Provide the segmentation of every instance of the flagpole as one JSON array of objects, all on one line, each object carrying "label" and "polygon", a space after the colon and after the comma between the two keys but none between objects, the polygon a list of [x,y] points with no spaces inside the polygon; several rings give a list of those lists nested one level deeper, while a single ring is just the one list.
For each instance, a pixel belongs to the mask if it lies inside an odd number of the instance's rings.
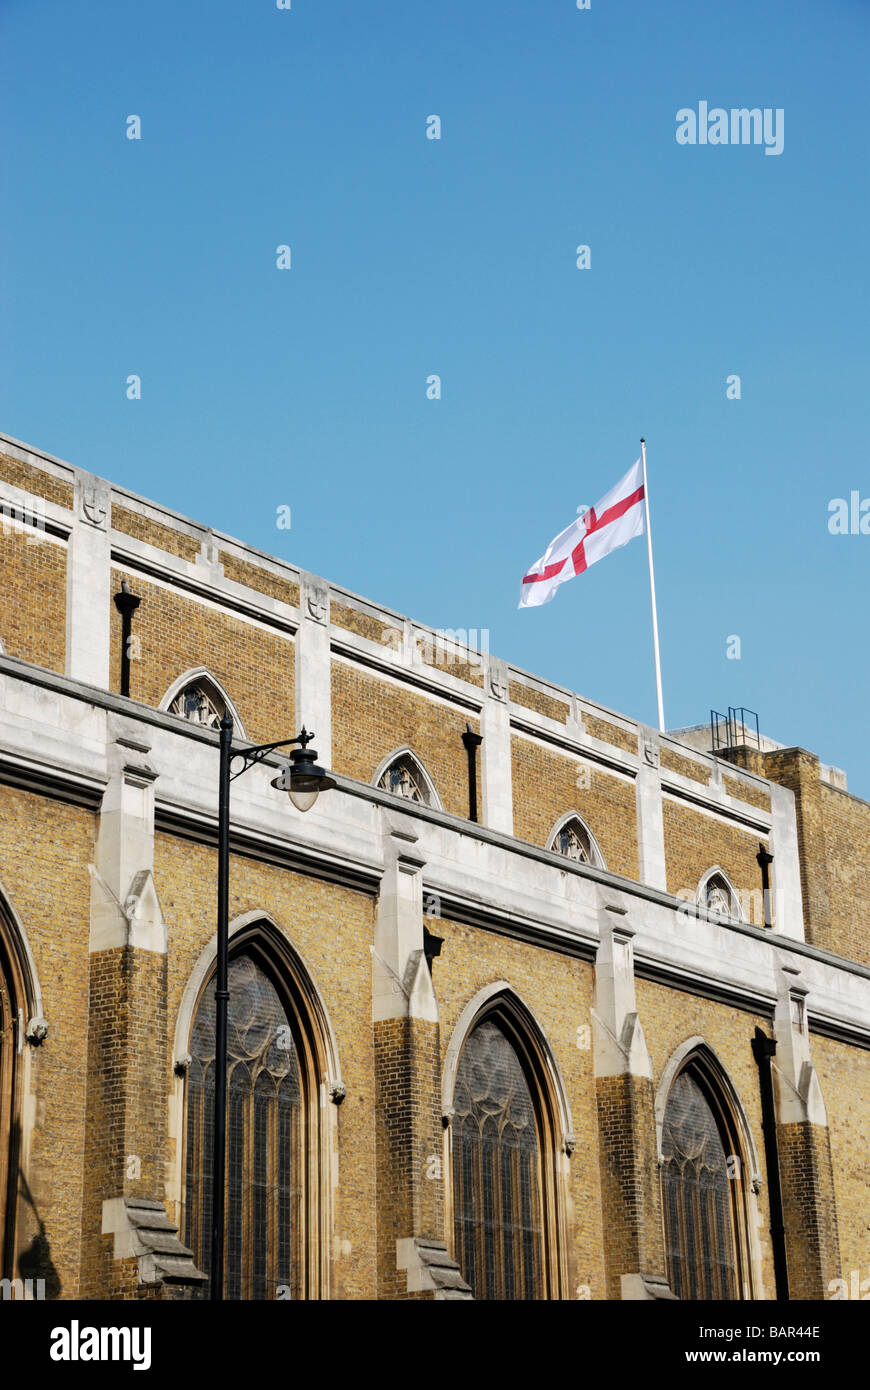
[{"label": "flagpole", "polygon": [[662,686],[659,638],[652,546],[645,440],[641,438],[645,515],[649,569],[653,636],[659,729],[665,733],[665,727]]}]

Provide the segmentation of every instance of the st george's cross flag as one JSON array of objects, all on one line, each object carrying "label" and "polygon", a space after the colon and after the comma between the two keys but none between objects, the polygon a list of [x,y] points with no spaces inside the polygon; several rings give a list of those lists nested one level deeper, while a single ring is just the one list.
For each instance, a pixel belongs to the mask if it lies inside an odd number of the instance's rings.
[{"label": "st george's cross flag", "polygon": [[595,505],[574,521],[551,542],[546,551],[523,578],[519,608],[540,606],[551,600],[561,584],[586,570],[589,566],[645,531],[643,462],[639,459],[617,484]]}]

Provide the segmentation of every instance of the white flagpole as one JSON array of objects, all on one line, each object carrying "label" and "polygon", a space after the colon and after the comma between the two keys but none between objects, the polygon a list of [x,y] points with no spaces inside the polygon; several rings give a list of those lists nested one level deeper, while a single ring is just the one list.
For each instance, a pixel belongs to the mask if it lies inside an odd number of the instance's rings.
[{"label": "white flagpole", "polygon": [[662,687],[659,638],[652,546],[645,440],[641,438],[646,532],[647,537],[653,636],[656,682],[659,730],[665,733],[665,726]]}]

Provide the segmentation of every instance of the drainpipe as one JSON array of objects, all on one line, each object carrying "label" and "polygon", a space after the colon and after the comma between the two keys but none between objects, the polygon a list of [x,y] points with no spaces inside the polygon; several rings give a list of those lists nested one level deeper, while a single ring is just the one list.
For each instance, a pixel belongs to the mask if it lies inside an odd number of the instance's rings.
[{"label": "drainpipe", "polygon": [[122,621],[121,670],[120,695],[130,697],[130,646],[132,622],[132,615],[141,603],[141,597],[132,593],[127,580],[123,579],[120,593],[114,594],[114,603],[121,615]]},{"label": "drainpipe", "polygon": [[473,822],[478,823],[477,763],[477,750],[483,740],[482,736],[474,732],[471,726],[468,722],[465,731],[461,737],[467,753],[468,765],[469,799],[469,819]]},{"label": "drainpipe", "polygon": [[779,1169],[776,1123],[771,1068],[771,1060],[775,1054],[777,1045],[776,1040],[768,1036],[757,1026],[752,1042],[753,1055],[758,1067],[762,1114],[762,1130],[765,1148],[770,1214],[770,1231],[777,1301],[788,1301],[789,1295],[785,1237]]},{"label": "drainpipe", "polygon": [[756,859],[761,869],[763,896],[763,924],[765,928],[772,928],[770,892],[769,867],[775,857],[766,849],[763,844],[759,842],[759,852]]}]

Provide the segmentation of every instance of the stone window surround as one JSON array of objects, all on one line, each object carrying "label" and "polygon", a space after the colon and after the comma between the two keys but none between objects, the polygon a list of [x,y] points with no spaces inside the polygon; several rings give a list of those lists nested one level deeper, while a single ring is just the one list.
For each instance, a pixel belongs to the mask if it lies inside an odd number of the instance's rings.
[{"label": "stone window surround", "polygon": [[401,798],[410,805],[426,805],[443,812],[443,804],[433,781],[422,760],[409,745],[403,745],[392,750],[379,764],[372,779],[372,786],[394,797],[401,794],[389,792],[389,788],[380,787],[381,780],[395,762],[404,758],[410,760],[419,774],[427,793],[428,799],[421,802],[408,798]]},{"label": "stone window surround", "polygon": [[[546,839],[546,847],[549,852],[562,855],[556,846],[557,837],[563,829],[575,821],[579,823],[588,839],[591,855],[591,861],[586,861],[596,867],[606,870],[606,863],[597,840],[584,817],[577,810],[570,810],[561,816]],[[585,862],[573,860],[570,862]]]},{"label": "stone window surround", "polygon": [[740,1174],[731,1181],[738,1185],[734,1190],[732,1204],[738,1248],[739,1275],[742,1293],[751,1300],[764,1298],[757,1198],[763,1182],[758,1152],[745,1108],[727,1070],[712,1047],[699,1035],[693,1035],[680,1044],[669,1057],[656,1090],[654,1110],[656,1133],[656,1150],[660,1173],[664,1164],[663,1133],[666,1105],[673,1085],[678,1076],[688,1068],[698,1068],[703,1074],[705,1086],[715,1097],[714,1109],[718,1108],[729,1136],[730,1152],[740,1159]]},{"label": "stone window surround", "polygon": [[[706,871],[699,882],[696,892],[696,903],[702,907],[707,907],[707,893],[710,882],[714,879],[722,880],[729,896],[730,910],[727,916],[734,920],[746,922],[747,918],[740,901],[738,894],[725,871],[717,864]],[[707,908],[715,916],[723,915],[715,913],[713,909]]]},{"label": "stone window surround", "polygon": [[475,1027],[489,1017],[503,1027],[516,1048],[529,1082],[537,1116],[544,1218],[544,1276],[548,1299],[568,1298],[567,1241],[567,1184],[570,1157],[575,1147],[570,1106],[558,1064],[545,1033],[531,1009],[508,981],[500,980],[482,988],[466,1003],[453,1029],[445,1057],[442,1081],[444,1204],[444,1233],[448,1252],[455,1258],[454,1235],[452,1134],[453,1096],[463,1045]]},{"label": "stone window surround", "polygon": [[[316,1154],[304,1199],[307,1209],[305,1224],[308,1231],[303,1282],[305,1299],[328,1299],[332,1263],[333,1217],[332,1197],[338,1180],[337,1109],[347,1093],[341,1074],[336,1035],[315,979],[295,945],[268,911],[256,909],[240,915],[229,922],[230,955],[251,946],[263,953],[293,1000],[296,1022],[305,1045],[299,1049],[299,1066],[307,1072],[307,1099],[309,1132],[317,1141],[308,1145],[309,1155]],[[174,1089],[170,1099],[170,1140],[174,1140],[175,1153],[167,1181],[167,1200],[176,1204],[180,1232],[184,1235],[184,1196],[186,1181],[186,1080],[190,1038],[200,998],[213,976],[216,963],[216,938],[212,938],[201,952],[187,980],[176,1019],[173,1052]]]},{"label": "stone window surround", "polygon": [[[206,694],[210,685],[232,719],[234,726],[234,737],[247,741],[244,726],[237,709],[225,688],[217,678],[204,666],[195,666],[176,678],[162,697],[158,707],[162,711],[170,713],[173,702],[190,686],[200,684],[206,687]],[[182,718],[186,717],[174,712],[174,717]]]}]

